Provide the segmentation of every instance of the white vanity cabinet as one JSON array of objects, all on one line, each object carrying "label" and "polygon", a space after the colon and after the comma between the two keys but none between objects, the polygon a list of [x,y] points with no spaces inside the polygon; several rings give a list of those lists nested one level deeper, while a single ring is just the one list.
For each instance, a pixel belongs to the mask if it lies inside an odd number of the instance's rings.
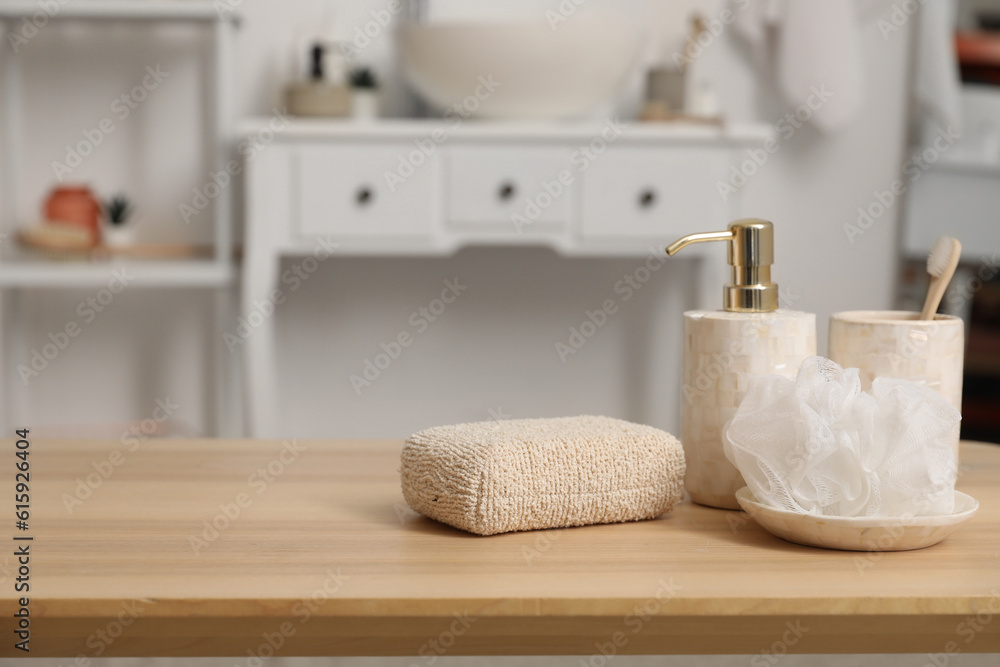
[{"label": "white vanity cabinet", "polygon": [[580,235],[589,242],[621,239],[656,240],[683,235],[699,221],[718,226],[714,221],[727,220],[735,212],[719,193],[717,182],[727,178],[730,165],[736,158],[728,147],[704,147],[681,150],[666,150],[655,145],[642,145],[609,151],[606,157],[596,161],[586,174],[581,200],[579,226]]},{"label": "white vanity cabinet", "polygon": [[353,143],[296,146],[288,156],[293,175],[292,207],[295,216],[293,234],[304,239],[318,235],[330,235],[344,239],[375,239],[394,240],[432,238],[435,231],[435,198],[439,179],[437,165],[427,164],[398,185],[385,183],[384,172],[393,166],[396,158],[409,147],[402,143],[367,144]]},{"label": "white vanity cabinet", "polygon": [[[721,229],[740,213],[736,196],[724,200],[718,188],[747,147],[760,147],[769,136],[766,126],[727,127],[604,123],[582,124],[500,124],[468,122],[454,127],[435,121],[389,121],[376,123],[326,122],[295,120],[258,149],[246,163],[245,240],[241,313],[252,330],[244,342],[249,436],[279,436],[275,387],[273,315],[263,315],[276,296],[280,257],[331,252],[335,255],[446,256],[467,245],[548,245],[564,256],[644,256],[692,230]],[[257,137],[266,120],[247,122],[243,131]]]},{"label": "white vanity cabinet", "polygon": [[545,225],[550,232],[569,230],[572,218],[575,187],[569,177],[559,180],[560,171],[570,173],[572,150],[566,145],[506,145],[500,141],[479,145],[458,145],[450,147],[443,158],[446,199],[444,217],[448,227],[456,232],[481,230],[503,231],[516,226],[511,216],[524,215],[527,204],[541,197],[544,204],[533,217],[531,224]]}]

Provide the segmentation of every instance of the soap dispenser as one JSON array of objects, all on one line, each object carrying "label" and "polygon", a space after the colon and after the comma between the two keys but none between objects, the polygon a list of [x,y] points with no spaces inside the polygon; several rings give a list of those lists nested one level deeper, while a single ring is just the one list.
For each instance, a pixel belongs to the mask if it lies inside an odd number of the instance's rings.
[{"label": "soap dispenser", "polygon": [[744,485],[741,473],[725,456],[722,438],[723,427],[736,411],[746,392],[749,377],[755,375],[778,375],[794,379],[803,360],[816,354],[816,326],[814,313],[779,310],[778,286],[770,280],[773,260],[773,223],[757,219],[746,219],[732,222],[726,231],[694,234],[681,238],[665,249],[671,256],[690,244],[713,241],[726,241],[728,261],[732,268],[732,281],[723,288],[723,311],[689,311],[684,313],[684,338],[681,439],[687,463],[685,486],[694,502],[718,508],[740,509],[734,493]]}]

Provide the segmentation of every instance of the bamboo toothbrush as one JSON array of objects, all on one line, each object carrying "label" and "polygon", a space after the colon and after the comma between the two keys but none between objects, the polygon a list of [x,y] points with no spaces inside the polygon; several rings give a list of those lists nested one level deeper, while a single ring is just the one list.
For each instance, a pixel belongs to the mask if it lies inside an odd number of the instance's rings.
[{"label": "bamboo toothbrush", "polygon": [[955,272],[961,255],[961,243],[956,239],[951,237],[943,236],[936,241],[928,256],[927,265],[927,271],[930,276],[928,292],[920,318],[922,320],[933,320],[937,311],[938,307]]}]

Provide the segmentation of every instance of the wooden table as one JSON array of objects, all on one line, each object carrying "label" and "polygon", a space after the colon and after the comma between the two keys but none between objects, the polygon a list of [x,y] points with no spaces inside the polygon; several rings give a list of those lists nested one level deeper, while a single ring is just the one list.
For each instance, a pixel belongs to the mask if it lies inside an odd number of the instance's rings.
[{"label": "wooden table", "polygon": [[[402,655],[536,654],[1000,652],[1000,446],[963,443],[961,488],[981,501],[979,513],[944,543],[922,551],[895,553],[848,553],[797,546],[772,537],[739,513],[686,504],[657,521],[482,537],[469,535],[412,514],[403,504],[398,483],[399,442],[178,440],[134,442],[37,441],[31,444],[31,514],[28,531],[17,531],[9,514],[9,538],[31,536],[30,547],[30,656],[141,656]],[[25,655],[13,648],[11,622],[20,606],[15,596],[16,556],[2,560],[2,656]],[[14,443],[6,441],[2,499],[14,514]]]}]

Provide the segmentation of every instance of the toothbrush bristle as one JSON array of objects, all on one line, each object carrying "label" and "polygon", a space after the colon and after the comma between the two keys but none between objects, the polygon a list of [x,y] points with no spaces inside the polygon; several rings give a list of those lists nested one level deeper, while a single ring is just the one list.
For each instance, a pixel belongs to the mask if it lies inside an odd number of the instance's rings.
[{"label": "toothbrush bristle", "polygon": [[929,253],[927,263],[927,270],[930,275],[936,277],[940,277],[946,270],[951,260],[955,245],[952,238],[945,236],[941,236],[936,242]]}]

